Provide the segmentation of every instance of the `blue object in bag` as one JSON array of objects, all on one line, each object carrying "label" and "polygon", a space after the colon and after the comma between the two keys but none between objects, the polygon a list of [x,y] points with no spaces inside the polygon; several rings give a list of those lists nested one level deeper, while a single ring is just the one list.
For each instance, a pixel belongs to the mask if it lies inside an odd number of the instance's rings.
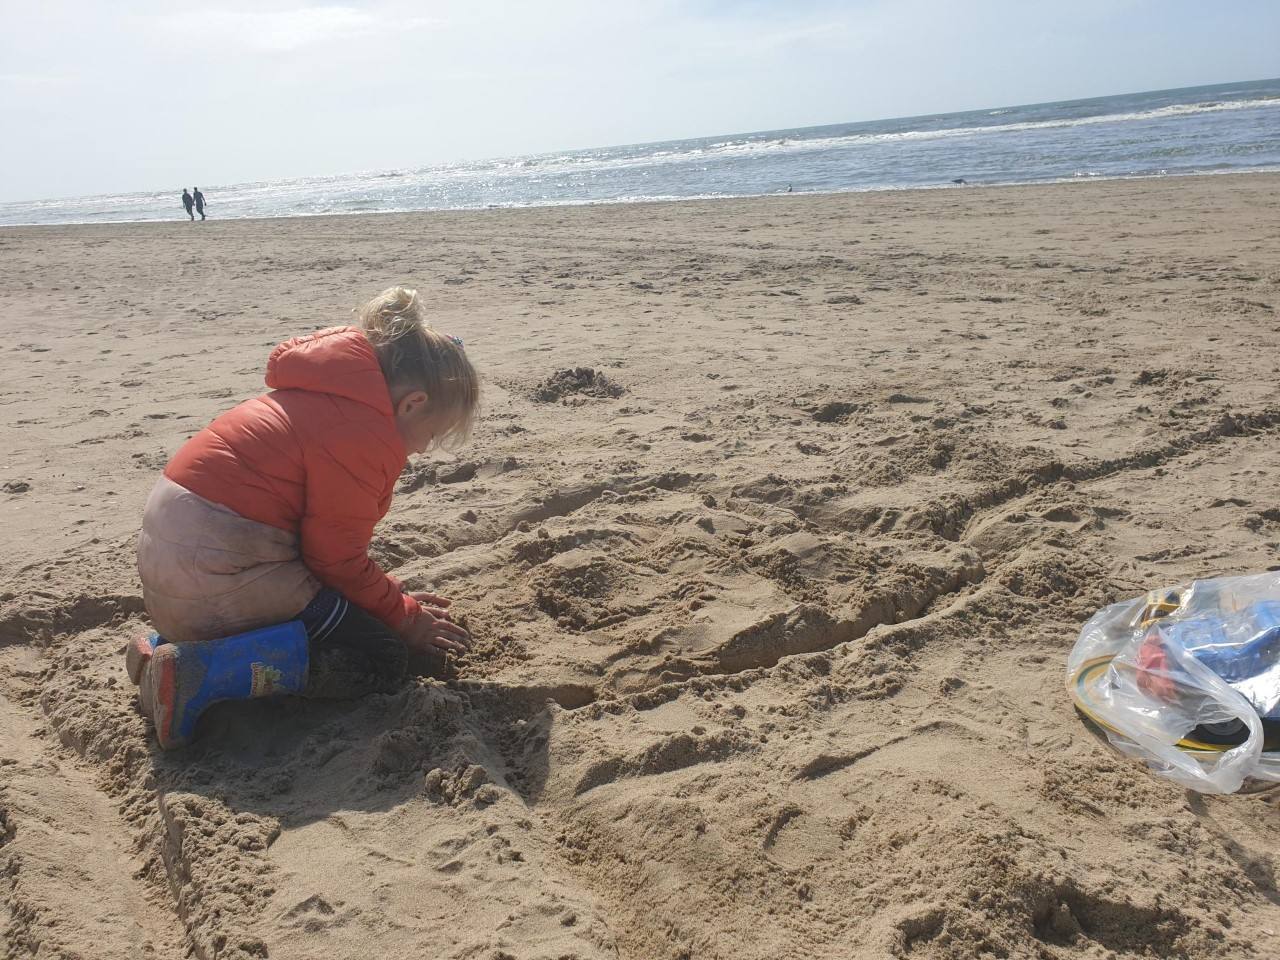
[{"label": "blue object in bag", "polygon": [[1177,645],[1246,697],[1264,719],[1280,719],[1280,602],[1259,601],[1221,619],[1199,618],[1181,621],[1161,621],[1160,631],[1165,641]]}]

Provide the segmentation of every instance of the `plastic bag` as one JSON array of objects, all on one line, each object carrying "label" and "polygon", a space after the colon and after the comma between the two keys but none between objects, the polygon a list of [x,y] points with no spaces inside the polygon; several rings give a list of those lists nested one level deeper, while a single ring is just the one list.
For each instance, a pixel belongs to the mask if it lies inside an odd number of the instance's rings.
[{"label": "plastic bag", "polygon": [[1144,760],[1154,772],[1201,793],[1232,793],[1260,781],[1280,782],[1280,574],[1267,574],[1196,581],[1104,608],[1086,623],[1068,660],[1067,688],[1080,713],[1101,730],[1119,751]]}]

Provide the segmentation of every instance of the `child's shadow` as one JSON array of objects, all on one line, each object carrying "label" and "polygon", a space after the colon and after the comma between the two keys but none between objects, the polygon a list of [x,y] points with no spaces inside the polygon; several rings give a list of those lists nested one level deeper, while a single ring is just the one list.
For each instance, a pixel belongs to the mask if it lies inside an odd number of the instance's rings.
[{"label": "child's shadow", "polygon": [[165,793],[191,793],[216,799],[234,811],[274,816],[285,829],[321,819],[338,810],[389,811],[431,790],[426,774],[439,767],[434,779],[472,780],[462,774],[477,764],[485,770],[484,781],[498,789],[511,789],[528,801],[540,795],[547,776],[547,734],[551,722],[546,692],[467,680],[438,661],[412,663],[409,682],[398,692],[339,702],[285,697],[213,705],[199,723],[197,740],[189,747],[168,753],[154,749],[153,766],[158,788]]}]

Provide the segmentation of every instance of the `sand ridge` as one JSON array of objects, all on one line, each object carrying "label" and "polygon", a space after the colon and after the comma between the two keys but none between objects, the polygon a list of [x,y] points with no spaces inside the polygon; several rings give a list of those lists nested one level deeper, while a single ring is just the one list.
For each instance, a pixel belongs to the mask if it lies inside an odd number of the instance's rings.
[{"label": "sand ridge", "polygon": [[[127,847],[116,916],[136,916],[131,941],[101,941],[90,908],[51,919],[37,876],[69,876],[92,905],[109,867],[35,864],[26,846],[43,816],[76,821],[75,804],[54,794],[41,815],[6,782],[7,944],[14,953],[168,956],[178,941],[201,957],[417,956],[476,957],[1272,957],[1278,951],[1274,799],[1193,797],[1105,751],[1077,721],[1062,689],[1063,662],[1081,621],[1101,605],[1161,583],[1272,566],[1278,537],[1280,398],[1274,385],[1280,276],[1270,255],[1280,180],[1261,176],[488,213],[0,231],[0,314],[6,326],[5,481],[5,542],[14,560],[0,588],[0,649],[24,665],[6,676],[5,754],[17,756],[26,790],[49,791],[33,758],[68,751],[102,817],[89,831]],[[214,414],[258,390],[267,349],[283,337],[340,321],[360,297],[398,279],[417,282],[486,374],[486,411],[472,447],[410,464],[373,551],[407,583],[452,595],[478,643],[449,681],[421,677],[399,694],[344,704],[264,702],[214,709],[197,747],[160,756],[133,708],[119,650],[143,621],[130,550],[143,498],[167,455]]]}]

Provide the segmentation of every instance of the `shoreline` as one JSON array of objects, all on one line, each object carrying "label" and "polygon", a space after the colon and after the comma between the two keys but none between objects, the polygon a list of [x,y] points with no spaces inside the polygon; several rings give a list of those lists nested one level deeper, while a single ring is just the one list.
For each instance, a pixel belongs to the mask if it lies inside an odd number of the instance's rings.
[{"label": "shoreline", "polygon": [[[1248,177],[1280,173],[1280,165],[1251,170],[1210,170],[1173,174],[1105,175],[1026,182],[969,183],[963,184],[943,183],[927,186],[885,187],[823,191],[777,192],[756,194],[624,199],[478,207],[429,208],[410,210],[377,210],[241,217],[201,221],[226,223],[290,221],[368,217],[468,214],[588,208],[635,207],[762,200],[772,198],[823,198],[865,195],[931,193],[958,190],[998,190],[1065,187],[1094,183],[1196,180],[1213,177]],[[34,223],[0,224],[0,231],[32,228],[103,227],[182,223],[180,216],[171,219],[74,221],[63,223]],[[15,203],[35,203],[44,201],[11,201]]]}]

